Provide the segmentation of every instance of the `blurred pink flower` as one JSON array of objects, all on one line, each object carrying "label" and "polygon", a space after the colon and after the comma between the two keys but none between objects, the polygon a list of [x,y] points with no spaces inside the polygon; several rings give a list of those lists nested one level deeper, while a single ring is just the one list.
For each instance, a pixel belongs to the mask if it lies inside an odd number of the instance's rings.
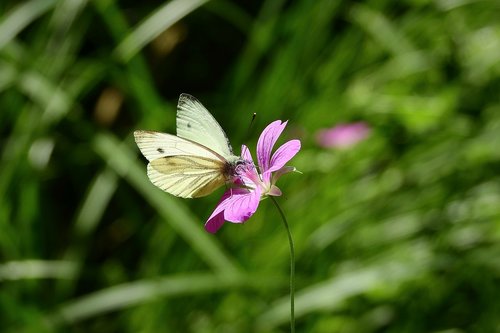
[{"label": "blurred pink flower", "polygon": [[291,140],[287,142],[280,147],[271,155],[272,150],[277,140],[286,126],[287,122],[282,122],[278,119],[266,127],[259,138],[257,145],[257,157],[259,173],[254,163],[248,148],[244,144],[242,147],[242,158],[245,162],[236,167],[236,176],[235,187],[228,189],[224,194],[213,212],[206,222],[205,227],[208,232],[215,233],[226,221],[234,223],[242,223],[249,219],[257,210],[260,200],[268,196],[280,196],[282,192],[275,184],[278,179],[284,174],[289,172],[296,171],[294,167],[284,166],[288,161],[295,156],[300,149],[301,145],[299,140]]},{"label": "blurred pink flower", "polygon": [[325,148],[333,148],[344,149],[349,148],[353,146],[357,143],[367,138],[371,130],[367,124],[363,122],[357,122],[353,123],[340,124],[334,127],[328,129],[324,129],[317,132],[316,139],[319,145]]}]

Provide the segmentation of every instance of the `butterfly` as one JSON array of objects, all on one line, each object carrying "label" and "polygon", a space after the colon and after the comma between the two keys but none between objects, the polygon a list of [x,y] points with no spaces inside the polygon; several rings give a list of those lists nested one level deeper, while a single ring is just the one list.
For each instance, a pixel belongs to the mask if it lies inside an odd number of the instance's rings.
[{"label": "butterfly", "polygon": [[234,175],[236,166],[245,162],[239,157],[234,155],[229,141],[224,131],[215,119],[203,105],[194,97],[188,94],[181,94],[178,102],[176,122],[177,128],[177,135],[151,131],[139,130],[134,132],[135,141],[141,152],[149,162],[147,169],[147,175],[152,183],[164,191],[176,196],[184,198],[194,198],[208,195],[224,184],[231,182]]}]

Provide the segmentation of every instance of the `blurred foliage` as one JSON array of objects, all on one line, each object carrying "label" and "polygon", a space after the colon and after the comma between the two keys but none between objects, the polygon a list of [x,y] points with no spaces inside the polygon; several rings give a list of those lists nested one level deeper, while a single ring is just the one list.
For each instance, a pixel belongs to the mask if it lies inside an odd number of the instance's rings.
[{"label": "blurred foliage", "polygon": [[[274,119],[290,119],[285,135],[302,139],[303,149],[292,162],[304,175],[288,175],[279,182],[284,194],[280,201],[290,221],[297,247],[297,323],[299,332],[500,332],[500,93],[500,3],[496,0],[451,0],[283,1],[231,2],[227,0],[120,1],[108,0],[5,0],[0,3],[0,282],[0,330],[4,332],[283,332],[288,329],[288,243],[277,212],[267,200],[246,225],[226,225],[216,236],[205,233],[202,225],[217,203],[219,194],[196,200],[180,200],[160,191],[146,179],[145,162],[132,140],[132,130],[145,129],[175,132],[175,107],[179,93],[186,92],[198,97],[222,124],[237,151],[243,141],[253,147],[261,130]],[[370,137],[349,150],[320,149],[315,140],[315,132],[348,121],[364,121],[373,128]],[[258,112],[256,123],[247,135],[252,112]]]}]

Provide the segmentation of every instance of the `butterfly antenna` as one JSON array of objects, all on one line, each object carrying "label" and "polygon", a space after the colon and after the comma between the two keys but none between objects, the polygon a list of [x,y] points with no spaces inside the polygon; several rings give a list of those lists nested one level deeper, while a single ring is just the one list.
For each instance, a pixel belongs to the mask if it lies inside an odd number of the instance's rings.
[{"label": "butterfly antenna", "polygon": [[[249,125],[247,129],[247,133],[245,138],[244,141],[245,143],[248,142],[252,134],[252,130],[255,119],[257,115],[255,112],[252,115],[252,117]],[[248,145],[246,143],[245,145],[246,149],[248,149]],[[241,153],[242,157],[244,155],[244,151],[242,151]]]},{"label": "butterfly antenna", "polygon": [[257,114],[254,112],[252,115],[252,116],[251,120],[247,129],[247,133],[244,141],[247,142],[248,142],[252,135],[252,133],[253,125],[254,125]]},{"label": "butterfly antenna", "polygon": [[[244,139],[243,142],[247,143],[252,135],[252,131],[253,125],[255,122],[255,118],[257,117],[257,113],[254,112],[252,115],[252,120],[250,120],[250,124],[248,125],[247,134]],[[248,145],[246,144],[244,145],[248,147]],[[241,152],[242,154],[244,153],[242,152]]]}]

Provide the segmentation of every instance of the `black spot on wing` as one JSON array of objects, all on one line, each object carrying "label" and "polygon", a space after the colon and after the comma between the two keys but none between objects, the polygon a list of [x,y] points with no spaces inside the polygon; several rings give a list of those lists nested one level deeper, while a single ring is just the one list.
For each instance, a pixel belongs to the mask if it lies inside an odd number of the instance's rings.
[{"label": "black spot on wing", "polygon": [[159,153],[163,154],[164,152],[165,151],[161,148],[159,148],[157,149],[158,153]]}]

